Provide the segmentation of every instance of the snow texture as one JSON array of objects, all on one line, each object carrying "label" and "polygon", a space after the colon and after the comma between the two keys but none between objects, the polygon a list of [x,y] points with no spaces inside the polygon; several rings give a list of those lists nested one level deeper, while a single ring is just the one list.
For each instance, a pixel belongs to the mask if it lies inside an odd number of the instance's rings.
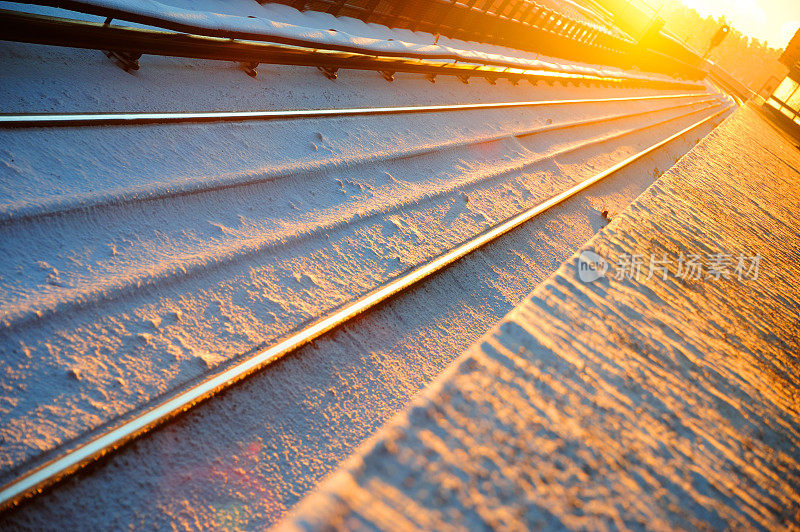
[{"label": "snow texture", "polygon": [[[158,397],[360,295],[508,217],[601,170],[712,112],[710,103],[690,103],[715,94],[698,92],[700,98],[438,114],[288,121],[0,131],[0,345],[0,480],[7,481],[24,464]],[[493,279],[475,291],[477,301],[453,308],[447,296],[411,318],[433,327],[398,341],[387,339],[385,350],[340,348],[333,360],[320,355],[317,369],[302,364],[256,405],[282,404],[259,435],[248,440],[244,424],[239,442],[268,441],[257,453],[264,481],[277,495],[247,510],[256,523],[271,523],[378,424],[398,408],[519,297],[597,227],[572,223],[567,215],[555,225],[573,230],[563,237],[547,237],[546,254],[526,261],[536,273],[492,268]],[[120,70],[99,52],[2,42],[0,100],[4,112],[321,108],[675,94],[671,91],[470,83],[444,78],[432,85],[421,76],[399,75],[391,85],[372,72],[344,72],[332,83],[310,68],[261,66],[258,80],[245,76],[234,64],[146,56],[134,76]],[[207,467],[225,488],[200,475],[167,482],[157,469],[169,460],[177,476],[201,458],[165,454],[142,458],[144,478],[131,475],[101,487],[77,507],[69,497],[53,508],[78,520],[93,500],[97,517],[116,504],[133,512],[118,511],[110,525],[180,517],[174,504],[192,501],[192,517],[213,526],[212,503],[204,505],[197,482],[246,502],[257,496],[210,462],[231,460],[225,438],[237,417],[175,440],[197,439],[196,456],[208,451]],[[403,32],[272,5],[273,13],[321,27],[359,27],[362,34],[389,40]],[[292,404],[294,376],[306,371],[338,393],[320,417],[306,415],[325,403],[309,385],[299,406]],[[640,112],[593,127],[540,131],[555,124]],[[370,379],[335,366],[347,356],[377,368]],[[150,515],[148,493],[162,493],[163,514]],[[573,152],[581,143],[628,131],[628,135]],[[687,146],[655,158],[655,165],[665,169]],[[672,117],[676,120],[659,128],[636,132],[645,123]],[[188,491],[174,502],[165,494],[178,483]],[[628,189],[613,201],[616,210],[637,194]],[[268,9],[255,3],[230,2],[239,11]],[[222,4],[208,0],[192,4],[210,10]],[[40,508],[35,528],[47,523]],[[316,424],[332,423],[318,436]],[[129,493],[142,483],[151,490]],[[107,499],[125,492],[127,501]],[[249,411],[265,424],[262,411]]]},{"label": "snow texture", "polygon": [[[556,62],[527,57],[518,51],[503,54],[480,51],[476,46],[458,47],[434,43],[434,35],[418,34],[426,37],[422,43],[417,39],[409,41],[390,38],[377,38],[330,28],[309,27],[301,24],[315,20],[315,16],[295,11],[290,22],[273,19],[272,13],[275,8],[272,4],[263,7],[251,1],[242,6],[242,0],[229,3],[216,1],[204,3],[208,9],[201,9],[197,2],[184,2],[180,0],[164,3],[153,0],[92,0],[81,3],[96,8],[110,9],[120,13],[156,19],[162,24],[176,24],[181,28],[195,33],[297,45],[313,48],[326,48],[368,54],[441,59],[480,64],[491,64],[510,68],[637,80],[671,80],[668,76],[650,73],[638,73],[610,67],[590,66],[560,61]],[[349,18],[345,23],[357,30],[359,24],[367,26],[362,22]],[[41,11],[23,4],[25,11]],[[4,2],[8,8],[19,4]]]},{"label": "snow texture", "polygon": [[[66,137],[57,129],[2,131],[7,173],[3,181],[0,211],[23,212],[27,216],[9,216],[0,227],[4,248],[0,286],[0,348],[5,366],[3,395],[9,403],[0,410],[0,473],[8,474],[14,467],[197,377],[213,367],[282,336],[521,211],[540,202],[644,148],[711,113],[710,104],[684,101],[648,101],[457,114],[444,121],[433,114],[389,117],[167,127],[81,129]],[[594,125],[537,133],[537,129],[580,119],[630,113],[637,109],[645,114]],[[644,124],[672,117],[676,119],[654,130],[636,131]],[[584,143],[628,132],[625,136],[578,149]],[[31,145],[48,146],[42,153],[29,149]]]},{"label": "snow texture", "polygon": [[632,279],[607,276],[588,284],[578,279],[577,253],[457,361],[412,406],[388,424],[302,505],[279,530],[338,529],[657,529],[793,529],[800,521],[800,431],[798,355],[800,351],[800,296],[797,213],[800,208],[800,155],[795,147],[747,107],[719,127],[583,248],[605,257],[633,254],[743,253],[763,256],[758,278],[685,280],[673,276]]},{"label": "snow texture", "polygon": [[[708,112],[707,103],[669,110],[702,98],[455,113],[293,121],[11,130],[0,131],[0,233],[5,249],[0,261],[0,351],[3,367],[0,418],[0,477],[7,479],[14,468],[200,375],[217,365],[290,332],[304,322],[358,296],[518,211],[650,144],[649,132],[634,134],[577,154],[551,155],[587,140],[629,130],[648,122],[696,109],[697,113],[668,125],[673,132]],[[3,43],[7,68],[3,72],[4,106],[12,111],[61,110],[145,110],[226,105],[255,107],[352,105],[357,106],[631,96],[675,93],[636,89],[564,88],[459,83],[445,78],[433,87],[420,76],[400,77],[391,85],[372,73],[356,73],[320,83],[315,69],[276,68],[258,81],[217,63],[149,58],[135,77],[126,74],[97,52]],[[603,128],[576,128],[527,135],[549,125],[634,112],[647,114],[613,121]]]},{"label": "snow texture", "polygon": [[[279,519],[359,444],[437,376],[457,356],[490,328],[608,221],[601,213],[623,211],[668,166],[695,144],[694,135],[679,140],[619,172],[464,259],[439,274],[268,368],[136,443],[125,448],[90,470],[31,500],[16,511],[0,517],[0,529],[52,530],[121,529],[263,529]],[[396,215],[388,230],[401,232],[404,220]],[[454,201],[459,217],[468,215],[465,203]],[[702,136],[713,128],[711,123],[695,133]]]}]

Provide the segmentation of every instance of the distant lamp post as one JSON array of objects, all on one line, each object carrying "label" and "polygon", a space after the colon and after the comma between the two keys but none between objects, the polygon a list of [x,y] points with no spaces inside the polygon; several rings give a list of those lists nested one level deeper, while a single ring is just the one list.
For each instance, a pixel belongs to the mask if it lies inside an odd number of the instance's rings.
[{"label": "distant lamp post", "polygon": [[724,39],[730,31],[729,25],[723,24],[712,37],[708,48],[703,57],[704,60],[713,49],[719,46]]}]

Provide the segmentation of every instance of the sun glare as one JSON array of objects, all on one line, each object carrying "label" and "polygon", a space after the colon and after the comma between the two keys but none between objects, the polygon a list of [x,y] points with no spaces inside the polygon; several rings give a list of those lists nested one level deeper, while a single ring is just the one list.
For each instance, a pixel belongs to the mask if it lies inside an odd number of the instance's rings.
[{"label": "sun glare", "polygon": [[800,32],[800,0],[79,0],[13,0],[0,6],[0,470],[0,530],[363,530],[794,529],[800,532],[800,373]]},{"label": "sun glare", "polygon": [[678,0],[683,4],[695,10],[703,17],[724,17],[738,30],[744,34],[766,42],[771,46],[777,48],[783,48],[800,25],[800,21],[788,17],[794,17],[789,8],[792,3],[781,0]]}]

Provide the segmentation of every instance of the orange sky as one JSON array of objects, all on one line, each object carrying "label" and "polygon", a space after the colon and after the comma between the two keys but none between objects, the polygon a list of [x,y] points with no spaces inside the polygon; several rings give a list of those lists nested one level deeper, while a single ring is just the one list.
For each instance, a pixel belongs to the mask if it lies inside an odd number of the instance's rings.
[{"label": "orange sky", "polygon": [[[766,40],[771,47],[783,48],[800,25],[800,0],[678,0],[684,4],[697,10],[701,15],[726,16],[735,28],[743,33],[762,40]],[[660,0],[655,0],[656,5],[660,5]]]}]

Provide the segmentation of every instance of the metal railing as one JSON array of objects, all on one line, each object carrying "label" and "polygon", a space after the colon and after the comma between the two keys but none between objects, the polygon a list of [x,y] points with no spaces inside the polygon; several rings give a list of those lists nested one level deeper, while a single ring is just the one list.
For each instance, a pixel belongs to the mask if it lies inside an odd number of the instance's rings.
[{"label": "metal railing", "polygon": [[[274,0],[294,7],[322,11],[335,15],[358,17],[364,21],[467,40],[489,43],[576,61],[665,74],[671,77],[694,81],[704,78],[705,72],[676,58],[641,47],[610,32],[596,24],[576,21],[527,0]],[[269,35],[247,28],[239,29],[195,24],[184,18],[130,9],[121,4],[114,7],[90,0],[23,0],[23,3],[51,6],[106,17],[107,21],[119,20],[152,26],[186,34],[234,40],[281,43],[296,46],[309,46],[305,42],[285,36]],[[146,50],[132,50],[122,42],[107,49],[116,52],[126,51],[137,57]],[[26,42],[44,42],[52,37],[46,34],[34,34],[24,38]],[[361,53],[360,49],[348,49],[326,45],[322,48]]]},{"label": "metal railing", "polygon": [[326,12],[336,16],[350,16],[366,22],[442,35],[453,38],[490,43],[582,61],[603,59],[606,64],[610,55],[620,59],[631,49],[632,42],[612,33],[601,26],[574,20],[529,0],[277,0],[273,1],[300,9]]},{"label": "metal railing", "polygon": [[494,44],[570,60],[628,68],[636,67],[644,71],[656,72],[686,79],[699,80],[706,76],[703,71],[679,58],[639,46],[631,40],[600,25],[575,20],[529,0],[266,0],[261,3],[280,3],[299,9],[325,12],[335,16],[348,16],[370,23],[430,33],[463,40]]},{"label": "metal railing", "polygon": [[312,49],[308,43],[292,42],[290,46],[235,38],[234,34],[213,37],[188,33],[148,29],[97,23],[5,10],[0,10],[0,39],[13,41],[111,51],[118,56],[134,58],[143,54],[240,62],[251,72],[259,63],[317,67],[329,77],[335,78],[337,69],[371,70],[379,72],[389,81],[398,72],[423,74],[433,82],[437,76],[451,75],[459,77],[465,84],[471,78],[484,78],[491,83],[503,78],[517,84],[521,80],[586,84],[596,83],[615,86],[697,90],[703,86],[685,81],[629,76],[625,74],[588,74],[530,69],[487,59],[476,63],[461,62],[450,59],[427,59],[425,55],[414,57],[413,52],[393,57],[325,48],[314,42]]}]

